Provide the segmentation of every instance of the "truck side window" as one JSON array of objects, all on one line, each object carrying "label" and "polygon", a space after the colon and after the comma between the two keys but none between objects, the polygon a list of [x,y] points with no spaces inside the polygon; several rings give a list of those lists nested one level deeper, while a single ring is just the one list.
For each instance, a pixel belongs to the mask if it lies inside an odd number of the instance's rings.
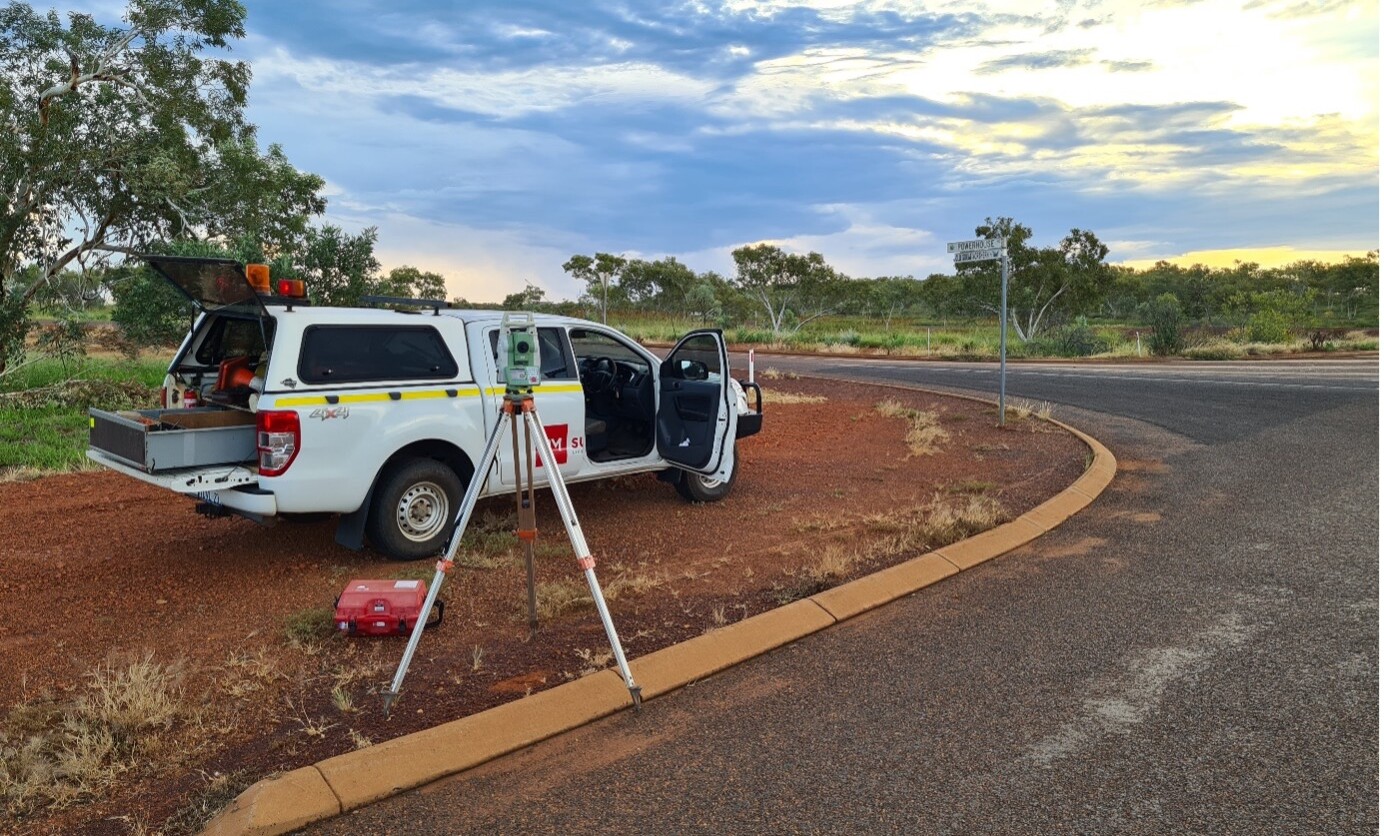
[{"label": "truck side window", "polygon": [[205,366],[215,365],[228,357],[249,356],[260,356],[266,351],[265,338],[272,344],[275,320],[265,319],[262,329],[260,320],[219,316],[209,322],[206,333],[195,353],[196,361]]},{"label": "truck side window", "polygon": [[300,379],[307,383],[387,381],[411,379],[448,379],[457,376],[458,366],[438,331],[430,326],[345,326],[316,325],[306,328],[298,369]]},{"label": "truck side window", "polygon": [[[544,380],[563,379],[578,379],[574,359],[563,332],[563,328],[541,327],[538,329],[540,370]],[[488,332],[493,357],[497,366],[499,362],[498,351],[499,330],[495,329]]]}]

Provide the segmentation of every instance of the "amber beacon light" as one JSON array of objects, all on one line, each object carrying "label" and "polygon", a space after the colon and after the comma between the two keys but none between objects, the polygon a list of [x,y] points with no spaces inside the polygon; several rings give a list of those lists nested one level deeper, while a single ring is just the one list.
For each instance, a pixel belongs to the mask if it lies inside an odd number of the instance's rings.
[{"label": "amber beacon light", "polygon": [[257,293],[267,295],[270,291],[270,277],[269,264],[248,264],[246,268],[246,277],[248,282]]}]

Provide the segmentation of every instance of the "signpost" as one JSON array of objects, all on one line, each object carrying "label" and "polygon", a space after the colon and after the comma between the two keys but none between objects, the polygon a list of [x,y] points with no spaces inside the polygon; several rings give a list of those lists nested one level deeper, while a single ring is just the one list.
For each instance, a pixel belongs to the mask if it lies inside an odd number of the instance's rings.
[{"label": "signpost", "polygon": [[956,265],[999,259],[1001,266],[1000,322],[1000,376],[999,399],[999,425],[1005,426],[1005,411],[1007,336],[1007,289],[1009,273],[1009,261],[1005,244],[1002,240],[990,239],[972,239],[947,243],[948,254],[952,254]]}]

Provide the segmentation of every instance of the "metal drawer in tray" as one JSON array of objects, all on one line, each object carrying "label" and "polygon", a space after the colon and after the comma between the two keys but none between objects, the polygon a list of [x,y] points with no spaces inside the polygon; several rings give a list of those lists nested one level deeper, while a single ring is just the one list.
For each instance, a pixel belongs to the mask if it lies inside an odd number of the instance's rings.
[{"label": "metal drawer in tray", "polygon": [[90,446],[135,467],[150,473],[194,467],[245,462],[256,459],[255,416],[250,413],[212,407],[190,409],[123,411],[111,412],[91,408]]}]

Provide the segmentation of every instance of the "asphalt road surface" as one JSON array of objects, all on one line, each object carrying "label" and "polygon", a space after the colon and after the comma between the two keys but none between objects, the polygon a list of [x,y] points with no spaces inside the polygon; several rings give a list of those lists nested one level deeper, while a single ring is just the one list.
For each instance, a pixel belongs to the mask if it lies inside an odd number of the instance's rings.
[{"label": "asphalt road surface", "polygon": [[[642,716],[623,713],[464,774],[320,825],[312,833],[1080,833],[1369,833],[1378,831],[1378,603],[1379,509],[1378,360],[1133,365],[1010,364],[1009,396],[1053,403],[1056,416],[1104,440],[1120,461],[1120,473],[1098,502],[1037,542],[871,613],[646,705]],[[997,366],[760,356],[758,367],[996,394]]]}]

